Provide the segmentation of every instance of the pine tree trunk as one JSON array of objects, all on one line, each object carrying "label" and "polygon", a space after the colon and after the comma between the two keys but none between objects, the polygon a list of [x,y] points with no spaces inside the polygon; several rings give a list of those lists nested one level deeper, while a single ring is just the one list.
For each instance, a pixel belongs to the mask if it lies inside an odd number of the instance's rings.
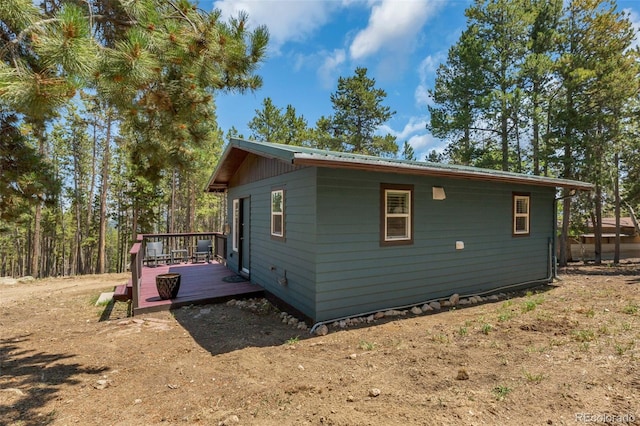
[{"label": "pine tree trunk", "polygon": [[[562,227],[560,239],[560,243],[559,266],[566,267],[568,260],[568,253],[570,253],[569,237],[568,233],[571,214],[572,201],[570,196],[569,189],[563,190],[563,212]],[[572,121],[568,121],[565,125],[564,134],[564,150],[562,159],[563,163],[563,172],[562,177],[566,179],[573,179],[573,172],[572,163],[573,165],[571,138],[573,134]],[[566,108],[572,117],[574,111],[573,92],[568,88],[566,95]]]},{"label": "pine tree trunk", "polygon": [[60,267],[61,275],[64,276],[68,275],[67,263],[66,250],[65,226],[63,205],[62,204],[62,198],[59,203],[60,215],[60,219],[61,235],[60,237],[61,241],[61,265]]},{"label": "pine tree trunk", "polygon": [[471,141],[470,143],[471,137],[471,131],[469,127],[466,127],[464,131],[463,144],[463,160],[462,164],[466,166],[470,166],[471,164]]},{"label": "pine tree trunk", "polygon": [[540,147],[539,136],[540,120],[538,112],[540,104],[539,99],[540,85],[538,81],[536,80],[533,85],[533,91],[532,108],[533,112],[532,117],[532,145],[533,167],[533,175],[540,175]]},{"label": "pine tree trunk", "polygon": [[619,155],[617,151],[614,156],[615,168],[614,184],[614,188],[615,228],[615,235],[614,264],[618,264],[620,261],[620,246],[621,242],[620,229],[620,202],[619,179]]},{"label": "pine tree trunk", "polygon": [[74,210],[76,226],[75,228],[74,235],[73,246],[70,269],[70,275],[79,275],[83,269],[82,252],[81,246],[82,238],[82,220],[80,198],[80,189],[79,160],[77,152],[76,154],[77,149],[74,148],[73,156],[74,166]]},{"label": "pine tree trunk", "polygon": [[522,155],[520,142],[520,138],[519,131],[516,130],[516,147],[517,153],[516,151],[517,159],[516,172],[521,173],[522,171]]},{"label": "pine tree trunk", "polygon": [[[93,218],[93,199],[96,183],[96,178],[97,174],[96,170],[97,164],[96,160],[97,158],[97,124],[94,120],[93,132],[91,170],[90,171],[91,175],[90,184],[87,193],[86,219],[85,226],[84,235],[89,236],[91,233]],[[93,247],[88,245],[84,249],[85,260],[82,272],[84,274],[91,274],[92,258]]]},{"label": "pine tree trunk", "polygon": [[[41,233],[42,207],[42,203],[39,199],[35,207],[34,218],[34,225],[32,239],[32,255],[28,274],[36,278],[40,278],[41,274],[39,270],[41,253]],[[34,132],[36,133],[38,140],[38,151],[41,158],[45,158],[45,126],[44,121],[40,120],[34,124]]]},{"label": "pine tree trunk", "polygon": [[[196,228],[195,220],[196,216],[196,190],[191,182],[191,179],[189,179],[189,186],[188,184],[189,192],[189,203],[188,201],[189,207],[188,220],[189,232],[195,232]],[[204,230],[207,231],[209,230]]]},{"label": "pine tree trunk", "polygon": [[177,172],[175,167],[172,172],[171,191],[170,209],[169,216],[169,233],[175,233],[175,225],[176,203],[176,176]]},{"label": "pine tree trunk", "polygon": [[568,258],[567,254],[569,249],[568,233],[570,220],[570,215],[572,199],[568,194],[567,190],[564,191],[563,208],[563,212],[561,232],[559,244],[559,257],[558,262],[560,267],[566,267],[568,262]]},{"label": "pine tree trunk", "polygon": [[502,171],[509,171],[509,155],[508,132],[508,119],[507,104],[506,100],[503,100],[502,110],[501,115],[501,135],[502,157]]},{"label": "pine tree trunk", "polygon": [[31,260],[28,272],[28,274],[36,278],[40,277],[39,276],[39,271],[38,269],[41,251],[40,236],[41,238],[41,226],[40,224],[42,216],[42,205],[39,201],[35,208],[34,217],[34,225],[32,239],[32,247]]},{"label": "pine tree trunk", "polygon": [[132,225],[131,230],[132,240],[134,243],[137,239],[137,229],[138,223],[139,209],[137,205],[138,201],[134,200],[133,202],[132,209]]},{"label": "pine tree trunk", "polygon": [[106,132],[104,144],[102,163],[102,184],[100,198],[100,215],[97,262],[96,273],[101,274],[105,273],[106,267],[106,243],[107,221],[107,198],[109,183],[110,157],[111,131],[111,113],[108,108],[106,120]]},{"label": "pine tree trunk", "polygon": [[595,193],[594,200],[594,226],[595,248],[595,264],[599,266],[602,262],[602,189],[600,184],[596,183]]}]

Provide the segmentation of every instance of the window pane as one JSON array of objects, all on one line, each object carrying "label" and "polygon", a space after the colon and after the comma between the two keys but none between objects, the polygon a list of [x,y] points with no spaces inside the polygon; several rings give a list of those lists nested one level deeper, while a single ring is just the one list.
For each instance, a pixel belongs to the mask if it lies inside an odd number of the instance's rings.
[{"label": "window pane", "polygon": [[527,217],[517,217],[515,218],[516,228],[516,232],[526,232],[527,230]]},{"label": "window pane", "polygon": [[282,235],[282,222],[283,216],[281,215],[273,215],[272,218],[272,233],[275,235]]},{"label": "window pane", "polygon": [[389,191],[387,194],[387,214],[409,214],[409,193],[399,192],[393,192]]},{"label": "window pane", "polygon": [[516,213],[520,214],[524,214],[528,213],[528,199],[526,198],[517,198],[516,201]]},{"label": "window pane", "polygon": [[407,231],[408,218],[404,217],[387,217],[387,239],[408,238],[409,236]]},{"label": "window pane", "polygon": [[281,191],[273,191],[272,194],[272,212],[277,213],[281,213],[282,211],[283,196],[283,192]]},{"label": "window pane", "polygon": [[239,230],[240,225],[239,218],[240,214],[239,205],[239,200],[235,199],[237,200],[233,200],[233,237],[232,248],[234,251],[238,251],[238,245],[240,229]]}]

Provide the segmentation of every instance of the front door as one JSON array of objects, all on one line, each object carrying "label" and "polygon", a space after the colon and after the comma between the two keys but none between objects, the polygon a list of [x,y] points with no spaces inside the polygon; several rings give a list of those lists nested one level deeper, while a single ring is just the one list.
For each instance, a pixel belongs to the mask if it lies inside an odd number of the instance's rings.
[{"label": "front door", "polygon": [[250,273],[250,197],[239,199],[240,203],[239,210],[240,210],[239,221],[239,226],[240,228],[239,233],[240,237],[239,252],[239,271],[241,275],[248,277]]}]

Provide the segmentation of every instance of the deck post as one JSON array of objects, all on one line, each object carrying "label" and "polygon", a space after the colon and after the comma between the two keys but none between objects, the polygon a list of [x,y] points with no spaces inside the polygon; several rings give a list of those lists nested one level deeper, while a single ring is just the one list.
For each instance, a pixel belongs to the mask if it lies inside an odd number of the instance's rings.
[{"label": "deck post", "polygon": [[140,285],[142,273],[143,257],[142,249],[143,243],[143,235],[137,235],[137,242],[132,247],[130,251],[130,260],[132,280],[131,279],[132,287],[132,316],[139,305],[139,301]]}]

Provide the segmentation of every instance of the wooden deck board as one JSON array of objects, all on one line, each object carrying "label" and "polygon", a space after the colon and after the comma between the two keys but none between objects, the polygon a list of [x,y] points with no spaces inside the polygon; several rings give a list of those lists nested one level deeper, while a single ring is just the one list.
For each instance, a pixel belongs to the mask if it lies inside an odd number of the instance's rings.
[{"label": "wooden deck board", "polygon": [[[222,302],[237,297],[251,297],[263,294],[263,288],[247,281],[231,283],[222,280],[226,277],[236,275],[224,265],[214,262],[211,263],[162,265],[155,267],[143,267],[139,298],[139,306],[134,309],[134,315],[149,312],[174,309],[182,306]],[[180,289],[175,299],[165,300],[160,299],[156,288],[155,279],[157,275],[166,273],[181,273],[181,280]]]}]

